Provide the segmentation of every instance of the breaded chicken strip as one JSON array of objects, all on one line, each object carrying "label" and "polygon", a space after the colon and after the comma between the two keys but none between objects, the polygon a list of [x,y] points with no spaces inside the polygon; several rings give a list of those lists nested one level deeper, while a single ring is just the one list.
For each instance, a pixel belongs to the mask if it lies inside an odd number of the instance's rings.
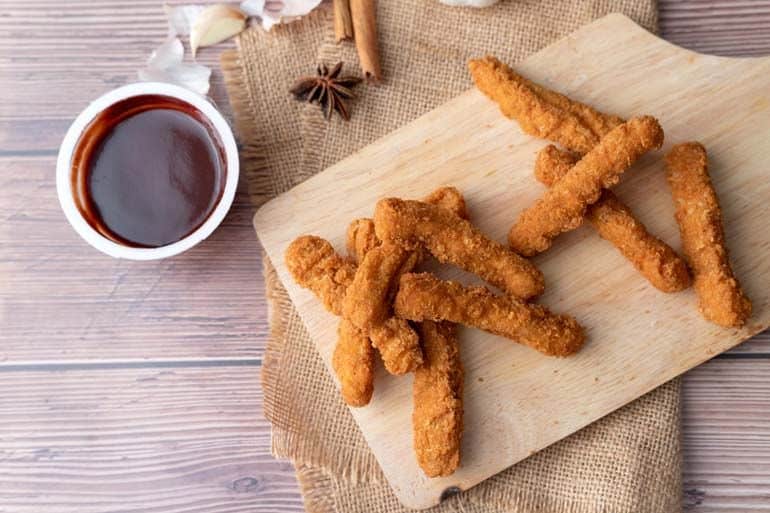
[{"label": "breaded chicken strip", "polygon": [[[347,290],[353,280],[356,268],[353,263],[337,254],[329,242],[318,237],[308,235],[297,238],[287,249],[285,259],[287,267],[298,284],[313,291],[325,305],[328,310],[337,315],[342,315],[342,303]],[[404,319],[390,317],[367,333],[374,346],[380,353],[386,368],[391,374],[404,374],[413,370],[422,364],[422,355],[417,334]]]},{"label": "breaded chicken strip", "polygon": [[[380,244],[380,240],[376,236],[373,219],[363,218],[354,220],[349,226],[347,233],[346,246],[349,256],[357,262],[362,261],[365,254]],[[456,187],[447,186],[437,189],[423,199],[422,201],[447,209],[464,219],[468,219],[467,207],[463,196]]]},{"label": "breaded chicken strip", "polygon": [[565,96],[542,87],[518,75],[509,67],[494,57],[489,56],[469,61],[469,69],[476,87],[484,94],[498,104],[503,114],[507,117],[517,121],[525,133],[554,141],[571,150],[581,153],[587,153],[596,145],[605,134],[623,122],[621,118],[604,114]]},{"label": "breaded chicken strip", "polygon": [[544,290],[543,275],[533,264],[483,234],[468,221],[461,219],[442,208],[416,201],[401,200],[396,198],[388,198],[379,201],[376,206],[374,220],[378,238],[413,250],[422,245],[442,263],[451,263],[478,275],[493,285],[513,295],[524,299],[539,295]]},{"label": "breaded chicken strip", "polygon": [[[648,232],[643,224],[636,218],[631,210],[625,205],[609,190],[604,190],[598,201],[587,208],[587,217],[602,238],[612,243],[652,285],[664,292],[677,292],[689,287],[691,280],[686,264],[670,246]],[[578,155],[557,149],[554,145],[549,145],[539,152],[535,166],[535,174],[539,181],[550,187],[564,176],[579,159]]]},{"label": "breaded chicken strip", "polygon": [[581,224],[588,205],[595,203],[603,190],[617,184],[621,174],[643,154],[651,149],[661,147],[663,140],[663,131],[655,118],[642,115],[614,128],[560,180],[530,207],[520,214],[519,218],[509,232],[509,242],[515,251],[527,257],[546,250],[550,247],[554,238],[561,233],[576,228]]},{"label": "breaded chicken strip", "polygon": [[352,221],[348,228],[346,239],[346,247],[349,257],[359,264],[362,261],[366,253],[378,246],[380,242],[376,235],[372,219],[362,218]]},{"label": "breaded chicken strip", "polygon": [[368,336],[343,317],[338,324],[338,337],[332,357],[332,367],[340,383],[341,394],[346,404],[356,407],[366,406],[370,401],[373,393],[374,367],[374,350]]},{"label": "breaded chicken strip", "polygon": [[545,354],[555,356],[567,356],[579,350],[585,339],[582,327],[570,316],[553,314],[542,306],[530,304],[509,296],[497,296],[484,287],[466,287],[456,282],[443,281],[428,273],[414,274],[410,273],[402,276],[394,307],[396,315],[415,321],[451,321],[480,329],[502,336],[531,347]]},{"label": "breaded chicken strip", "polygon": [[398,280],[401,275],[414,269],[420,260],[420,252],[406,249],[400,246],[389,242],[385,242],[367,252],[359,265],[353,280],[346,293],[343,303],[343,317],[349,320],[355,325],[366,332],[370,332],[373,328],[380,325],[390,316],[392,299],[398,284]]},{"label": "breaded chicken strip", "polygon": [[[349,231],[348,244],[352,246],[353,253],[360,253],[361,259],[352,283],[347,290],[343,305],[343,316],[355,325],[366,332],[379,325],[390,315],[392,299],[398,284],[399,277],[404,273],[412,271],[424,259],[421,248],[408,249],[388,241],[375,246],[366,226],[366,220],[359,220]],[[456,188],[444,187],[433,192],[425,201],[435,203],[437,209],[443,209],[446,216],[456,218],[458,214],[467,215],[464,199]],[[355,232],[351,238],[350,231]]]},{"label": "breaded chicken strip", "polygon": [[460,461],[460,447],[463,428],[463,388],[464,374],[459,352],[456,326],[448,322],[423,321],[419,330],[423,347],[425,363],[414,372],[413,397],[414,406],[412,419],[413,423],[414,447],[419,465],[428,477],[448,476],[458,468]]},{"label": "breaded chicken strip", "polygon": [[443,208],[451,212],[455,215],[466,220],[469,218],[465,199],[458,189],[450,186],[446,186],[437,189],[423,199],[423,202]]},{"label": "breaded chicken strip", "polygon": [[699,298],[700,310],[705,318],[719,325],[727,327],[741,327],[751,315],[752,307],[750,300],[746,297],[732,271],[725,242],[720,206],[708,173],[706,148],[696,142],[675,145],[666,156],[666,172],[676,209],[676,218],[679,225],[684,252],[693,270],[695,290]]}]

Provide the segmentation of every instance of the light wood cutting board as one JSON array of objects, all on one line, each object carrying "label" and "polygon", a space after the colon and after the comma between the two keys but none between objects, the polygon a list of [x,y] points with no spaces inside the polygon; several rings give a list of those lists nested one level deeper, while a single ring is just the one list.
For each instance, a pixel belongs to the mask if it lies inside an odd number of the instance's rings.
[{"label": "light wood cutting board", "polygon": [[[605,111],[628,117],[647,113],[658,117],[667,135],[663,150],[646,156],[628,172],[616,190],[653,232],[680,250],[679,237],[661,158],[671,145],[690,140],[701,140],[709,151],[712,177],[721,201],[734,270],[754,303],[754,316],[745,328],[731,331],[708,323],[698,314],[693,290],[666,295],[651,287],[614,248],[586,226],[560,237],[550,251],[534,259],[546,276],[546,292],[539,300],[555,311],[573,314],[587,329],[588,342],[579,354],[565,359],[550,358],[512,342],[474,329],[461,330],[461,353],[465,368],[465,427],[461,468],[451,477],[430,480],[422,474],[413,455],[411,425],[411,376],[398,378],[379,372],[371,405],[351,410],[397,496],[407,507],[424,508],[438,503],[443,490],[455,486],[464,490],[574,432],[685,371],[753,336],[770,325],[770,228],[770,59],[729,59],[697,54],[671,45],[646,32],[623,15],[610,15],[587,26],[515,66],[525,76]],[[466,195],[472,220],[488,234],[502,242],[518,214],[545,190],[531,175],[536,152],[547,143],[526,135],[481,93],[472,89],[264,205],[254,217],[257,234],[328,365],[335,341],[337,321],[311,293],[295,285],[282,261],[285,248],[298,235],[309,233],[325,237],[343,252],[345,230],[351,219],[371,216],[376,200],[388,196],[419,198],[441,185],[455,185]],[[471,278],[456,270],[441,269],[442,276],[465,280]]]}]

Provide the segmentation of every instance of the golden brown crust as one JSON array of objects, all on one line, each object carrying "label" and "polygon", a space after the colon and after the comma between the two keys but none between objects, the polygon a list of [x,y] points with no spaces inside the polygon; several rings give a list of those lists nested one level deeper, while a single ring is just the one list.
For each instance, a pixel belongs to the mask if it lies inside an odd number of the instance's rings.
[{"label": "golden brown crust", "polygon": [[[648,232],[643,224],[636,218],[631,210],[625,205],[609,190],[604,190],[597,202],[588,208],[587,216],[602,238],[612,243],[652,285],[664,292],[674,292],[686,289],[691,283],[689,272],[685,263],[670,246]],[[554,145],[549,145],[539,152],[535,167],[535,174],[539,181],[550,187],[564,176],[579,159],[578,155],[559,150]]]},{"label": "golden brown crust", "polygon": [[443,281],[428,273],[410,274],[402,276],[394,307],[396,315],[415,321],[451,321],[484,330],[494,334],[506,337],[552,356],[566,356],[579,350],[584,341],[584,330],[572,317],[565,315],[556,315],[539,305],[528,304],[510,296],[496,296],[484,287],[466,287],[453,281]]},{"label": "golden brown crust", "polygon": [[322,238],[310,235],[305,235],[296,239],[290,244],[285,253],[285,262],[287,267],[294,279],[299,285],[312,291],[323,303],[329,311],[336,315],[342,315],[342,304],[347,289],[352,282],[355,275],[356,269],[352,262],[338,255],[330,243]]},{"label": "golden brown crust", "polygon": [[402,375],[413,371],[423,364],[423,354],[419,342],[419,338],[416,332],[406,320],[394,316],[386,319],[384,323],[373,328],[369,333],[373,345],[379,352],[386,370],[392,375]]},{"label": "golden brown crust", "polygon": [[346,247],[349,257],[353,259],[356,263],[360,263],[363,259],[365,254],[376,247],[379,246],[380,242],[375,233],[373,220],[366,218],[354,220],[348,227],[346,239]]},{"label": "golden brown crust", "polygon": [[[329,242],[321,238],[313,236],[302,236],[291,243],[285,254],[286,266],[299,285],[314,292],[328,310],[337,315],[342,315],[344,297],[355,276],[356,269],[353,263],[337,254]],[[381,325],[375,326],[367,333],[375,347],[380,351],[386,369],[393,374],[401,374],[412,371],[422,363],[422,355],[417,334],[409,325],[406,320],[391,317],[385,320]]]},{"label": "golden brown crust", "polygon": [[446,186],[437,189],[423,199],[422,201],[426,203],[431,204],[450,211],[455,215],[464,219],[469,218],[465,200],[461,192],[456,187]]},{"label": "golden brown crust", "polygon": [[390,313],[391,307],[391,301],[396,289],[400,275],[413,269],[418,263],[418,252],[408,250],[400,246],[386,242],[366,253],[357,270],[352,283],[347,290],[343,303],[343,316],[364,331],[368,332],[374,327],[383,323]]},{"label": "golden brown crust", "polygon": [[425,359],[425,364],[415,371],[413,389],[413,423],[414,447],[419,465],[428,477],[448,476],[458,468],[460,461],[460,447],[463,428],[463,388],[464,374],[459,352],[456,326],[448,322],[435,323],[430,321],[423,321],[420,327],[420,331]]},{"label": "golden brown crust", "polygon": [[469,61],[469,69],[476,87],[484,94],[497,103],[505,116],[517,121],[524,132],[537,137],[552,140],[571,150],[586,154],[605,134],[623,122],[621,118],[604,114],[560,94],[538,85],[516,74],[511,68],[492,56],[486,57]]},{"label": "golden brown crust", "polygon": [[[349,225],[346,236],[346,247],[349,257],[357,263],[362,261],[365,254],[381,244],[376,235],[373,219],[363,218],[355,220]],[[425,197],[422,201],[447,209],[464,219],[468,219],[467,207],[463,195],[456,187],[446,186],[437,189]]]},{"label": "golden brown crust", "polygon": [[341,394],[346,404],[356,407],[366,406],[370,401],[373,393],[374,369],[374,355],[372,346],[367,335],[345,319],[341,319],[338,328],[338,340],[332,358],[332,366],[339,381]]},{"label": "golden brown crust", "polygon": [[414,249],[422,245],[442,263],[451,263],[478,275],[490,283],[517,297],[529,298],[544,292],[543,274],[532,264],[506,248],[501,244],[488,238],[469,222],[441,208],[421,202],[387,198],[377,202],[374,220],[378,237],[409,249]]},{"label": "golden brown crust", "polygon": [[744,294],[730,266],[724,235],[721,212],[716,194],[709,177],[705,148],[697,142],[675,145],[666,156],[666,173],[676,208],[676,218],[679,225],[683,248],[693,270],[695,290],[699,298],[700,310],[706,319],[725,327],[738,327],[743,325],[750,316],[752,308],[750,300]]},{"label": "golden brown crust", "polygon": [[550,248],[554,238],[561,233],[576,228],[581,224],[588,205],[597,201],[603,189],[610,187],[618,182],[621,174],[643,154],[651,149],[660,147],[663,141],[663,132],[655,117],[643,116],[620,125],[611,131],[560,180],[530,207],[520,214],[519,218],[509,232],[509,242],[514,250],[528,257]]}]

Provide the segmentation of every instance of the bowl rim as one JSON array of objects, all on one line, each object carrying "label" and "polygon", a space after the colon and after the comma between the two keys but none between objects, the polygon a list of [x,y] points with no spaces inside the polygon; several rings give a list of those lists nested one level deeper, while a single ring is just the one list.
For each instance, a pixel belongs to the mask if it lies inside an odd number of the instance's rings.
[{"label": "bowl rim", "polygon": [[[206,97],[177,85],[158,82],[138,82],[119,87],[104,94],[89,104],[76,118],[67,131],[59,149],[56,167],[56,181],[58,200],[68,222],[83,239],[94,248],[112,257],[136,260],[152,260],[166,258],[184,252],[207,238],[221,224],[233,202],[239,178],[239,163],[237,147],[233,133],[228,123],[219,111]],[[158,95],[171,97],[188,103],[200,111],[212,125],[224,149],[226,174],[224,190],[216,206],[204,223],[188,235],[174,243],[154,248],[144,248],[124,246],[107,238],[89,224],[76,206],[72,188],[71,171],[72,158],[80,136],[91,121],[109,106],[125,99],[144,95]]]}]

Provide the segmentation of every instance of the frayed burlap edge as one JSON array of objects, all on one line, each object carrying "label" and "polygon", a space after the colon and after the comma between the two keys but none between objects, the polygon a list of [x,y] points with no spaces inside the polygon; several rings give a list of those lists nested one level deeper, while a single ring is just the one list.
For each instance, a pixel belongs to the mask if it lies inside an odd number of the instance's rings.
[{"label": "frayed burlap edge", "polygon": [[[308,511],[315,513],[339,512],[346,509],[338,503],[342,486],[359,488],[364,495],[367,490],[380,496],[383,492],[380,468],[370,454],[334,452],[334,459],[321,439],[307,439],[306,435],[283,429],[273,429],[273,454],[278,457],[289,458],[298,453],[304,455],[298,467],[298,477]],[[261,127],[257,125],[254,99],[249,97],[250,90],[246,85],[244,74],[259,71],[254,69],[248,70],[248,63],[241,62],[237,50],[222,55],[222,67],[234,112],[238,133],[249,136],[239,138],[244,143],[241,152],[243,167],[251,172],[244,175],[253,203],[258,206],[278,193],[265,159],[265,149],[253,142]],[[442,511],[497,511],[489,508],[499,506],[501,511],[564,511],[568,513],[596,512],[595,504],[577,504],[573,501],[555,500],[544,504],[540,498],[523,493],[485,487],[476,487],[473,493],[466,493],[450,499],[442,505]],[[263,386],[277,386],[281,362],[285,355],[285,337],[288,320],[296,314],[271,263],[264,257],[264,270],[269,306],[270,335],[262,373]],[[302,167],[308,170],[318,158],[315,149],[320,146],[305,143],[326,129],[325,122],[310,109],[306,108],[301,111],[303,144]],[[328,44],[330,33],[326,30],[318,56],[320,61],[335,61],[339,56],[338,48]],[[265,414],[271,421],[281,394],[265,393]],[[376,502],[387,502],[389,512],[399,507],[389,503],[393,497],[380,497]]]}]

